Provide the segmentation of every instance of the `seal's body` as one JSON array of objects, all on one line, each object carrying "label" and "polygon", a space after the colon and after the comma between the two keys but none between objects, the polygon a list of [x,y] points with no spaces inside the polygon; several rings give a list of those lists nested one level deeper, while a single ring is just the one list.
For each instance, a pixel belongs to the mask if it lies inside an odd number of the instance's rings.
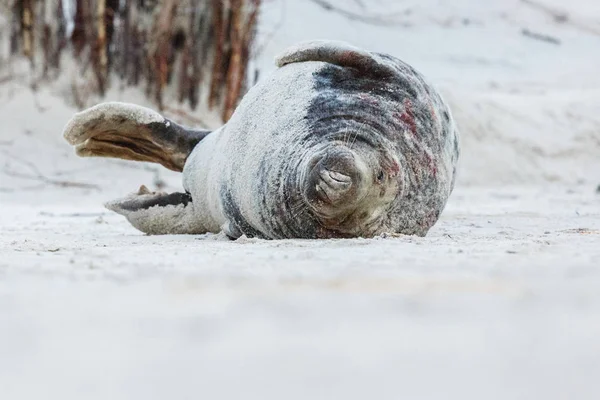
[{"label": "seal's body", "polygon": [[[453,188],[459,152],[458,133],[448,108],[439,95],[412,67],[390,56],[366,52],[343,43],[331,42],[311,42],[294,47],[278,58],[279,68],[269,77],[251,89],[243,99],[228,123],[214,132],[187,130],[148,110],[129,105],[104,104],[78,114],[67,126],[65,136],[84,155],[100,155],[141,160],[140,154],[157,153],[156,161],[172,169],[181,169],[182,154],[189,154],[183,166],[185,193],[171,194],[151,193],[145,189],[130,197],[110,203],[108,207],[126,216],[134,226],[147,233],[196,233],[225,231],[232,239],[243,235],[266,238],[300,238],[369,237],[386,232],[425,235],[438,219]],[[135,141],[131,139],[131,129],[123,129],[136,113],[146,115],[139,120]],[[113,150],[125,147],[129,153]],[[126,137],[116,140],[118,133]],[[112,136],[107,141],[107,130]]]}]

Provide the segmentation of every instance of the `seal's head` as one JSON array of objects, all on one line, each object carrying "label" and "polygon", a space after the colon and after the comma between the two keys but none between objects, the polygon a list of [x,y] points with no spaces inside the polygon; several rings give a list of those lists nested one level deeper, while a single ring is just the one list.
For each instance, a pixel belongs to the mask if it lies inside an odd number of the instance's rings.
[{"label": "seal's head", "polygon": [[309,104],[303,119],[304,127],[297,133],[297,149],[309,149],[309,151],[296,151],[294,155],[303,160],[299,173],[292,176],[301,176],[302,201],[309,212],[296,213],[297,207],[289,207],[304,237],[369,237],[386,232],[398,232],[423,235],[435,223],[453,185],[453,170],[458,154],[456,137],[449,111],[439,96],[417,71],[408,65],[388,55],[368,52],[343,43],[326,41],[299,44],[279,57],[278,62],[279,67],[296,68],[300,75],[306,68],[310,71],[312,90]]},{"label": "seal's head", "polygon": [[348,145],[343,142],[333,143],[315,154],[306,167],[303,182],[303,195],[306,202],[323,227],[342,236],[365,232],[376,231],[381,224],[386,211],[399,192],[400,186],[398,178],[399,164],[392,156],[363,145]]},{"label": "seal's head", "polygon": [[313,93],[305,118],[308,136],[301,140],[311,148],[307,163],[301,167],[303,200],[314,217],[317,237],[341,237],[372,236],[387,228],[389,209],[402,190],[403,184],[400,165],[394,132],[389,126],[389,116],[381,112],[390,103],[396,104],[396,99],[390,99],[390,93],[397,79],[397,71],[371,54],[343,43],[327,41],[302,44],[281,55],[277,62],[279,66],[301,63],[313,62]]}]

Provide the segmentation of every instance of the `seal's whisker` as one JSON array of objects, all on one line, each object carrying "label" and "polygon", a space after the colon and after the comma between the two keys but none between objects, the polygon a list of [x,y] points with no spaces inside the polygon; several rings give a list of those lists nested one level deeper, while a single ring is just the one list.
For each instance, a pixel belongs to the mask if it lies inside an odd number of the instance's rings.
[{"label": "seal's whisker", "polygon": [[358,137],[359,133],[362,129],[364,127],[367,125],[366,123],[362,122],[360,126],[361,130],[357,129],[355,133],[354,138],[352,142],[349,147],[352,148],[353,145],[355,144]]},{"label": "seal's whisker", "polygon": [[292,212],[292,219],[294,219],[295,220],[302,212],[303,211],[302,208],[299,208],[296,212]]},{"label": "seal's whisker", "polygon": [[295,205],[293,202],[290,207],[290,212],[292,215],[292,219],[295,219],[301,214],[305,211],[305,205],[303,201],[299,199],[297,199]]},{"label": "seal's whisker", "polygon": [[354,146],[355,143],[359,133],[358,134],[358,130],[357,130],[352,141],[349,145],[349,146],[351,149],[353,145]]},{"label": "seal's whisker", "polygon": [[347,130],[345,129],[341,132],[343,133],[342,140],[342,144],[345,145],[347,144]]}]

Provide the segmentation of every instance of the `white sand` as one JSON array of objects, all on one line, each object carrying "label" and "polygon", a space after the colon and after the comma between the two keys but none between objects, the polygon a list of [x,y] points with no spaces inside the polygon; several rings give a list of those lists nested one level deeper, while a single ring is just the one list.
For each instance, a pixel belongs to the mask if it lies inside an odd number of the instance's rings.
[{"label": "white sand", "polygon": [[[102,203],[136,189],[141,183],[178,190],[181,177],[158,166],[76,157],[61,136],[61,130],[75,111],[46,89],[35,95],[13,82],[0,88],[0,399],[195,399],[199,398],[300,399],[455,399],[597,399],[600,395],[600,229],[600,105],[600,36],[589,30],[600,27],[600,11],[595,1],[545,2],[569,9],[570,23],[561,24],[519,1],[372,1],[377,13],[398,17],[393,12],[415,3],[412,14],[398,14],[407,26],[374,26],[349,22],[310,3],[280,0],[264,2],[273,9],[264,16],[262,38],[285,16],[285,21],[256,64],[267,74],[273,55],[297,40],[323,38],[338,39],[401,56],[438,83],[451,102],[463,135],[463,156],[460,179],[443,217],[426,238],[409,237],[326,241],[224,241],[216,236],[144,236],[129,226],[125,219],[102,208]],[[522,27],[561,39],[560,46],[522,36]],[[114,94],[105,100],[137,101],[137,97]],[[360,11],[360,3],[340,1]]]}]

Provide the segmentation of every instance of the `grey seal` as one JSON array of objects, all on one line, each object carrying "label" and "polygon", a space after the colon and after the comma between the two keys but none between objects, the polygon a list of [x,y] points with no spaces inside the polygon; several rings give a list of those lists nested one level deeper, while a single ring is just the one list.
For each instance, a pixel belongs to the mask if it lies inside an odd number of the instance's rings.
[{"label": "grey seal", "polygon": [[75,115],[65,127],[64,136],[80,156],[101,156],[159,163],[170,169],[183,172],[184,193],[153,193],[144,187],[134,194],[107,204],[108,208],[125,216],[134,227],[149,234],[192,234],[224,231],[231,239],[243,236],[273,239],[371,237],[385,233],[394,233],[424,236],[439,218],[454,187],[460,150],[459,133],[448,106],[434,87],[411,66],[390,55],[366,51],[343,42],[314,41],[298,44],[276,58],[278,68],[269,76],[250,89],[226,124],[213,132],[186,128],[149,109],[125,103],[103,103]]}]

